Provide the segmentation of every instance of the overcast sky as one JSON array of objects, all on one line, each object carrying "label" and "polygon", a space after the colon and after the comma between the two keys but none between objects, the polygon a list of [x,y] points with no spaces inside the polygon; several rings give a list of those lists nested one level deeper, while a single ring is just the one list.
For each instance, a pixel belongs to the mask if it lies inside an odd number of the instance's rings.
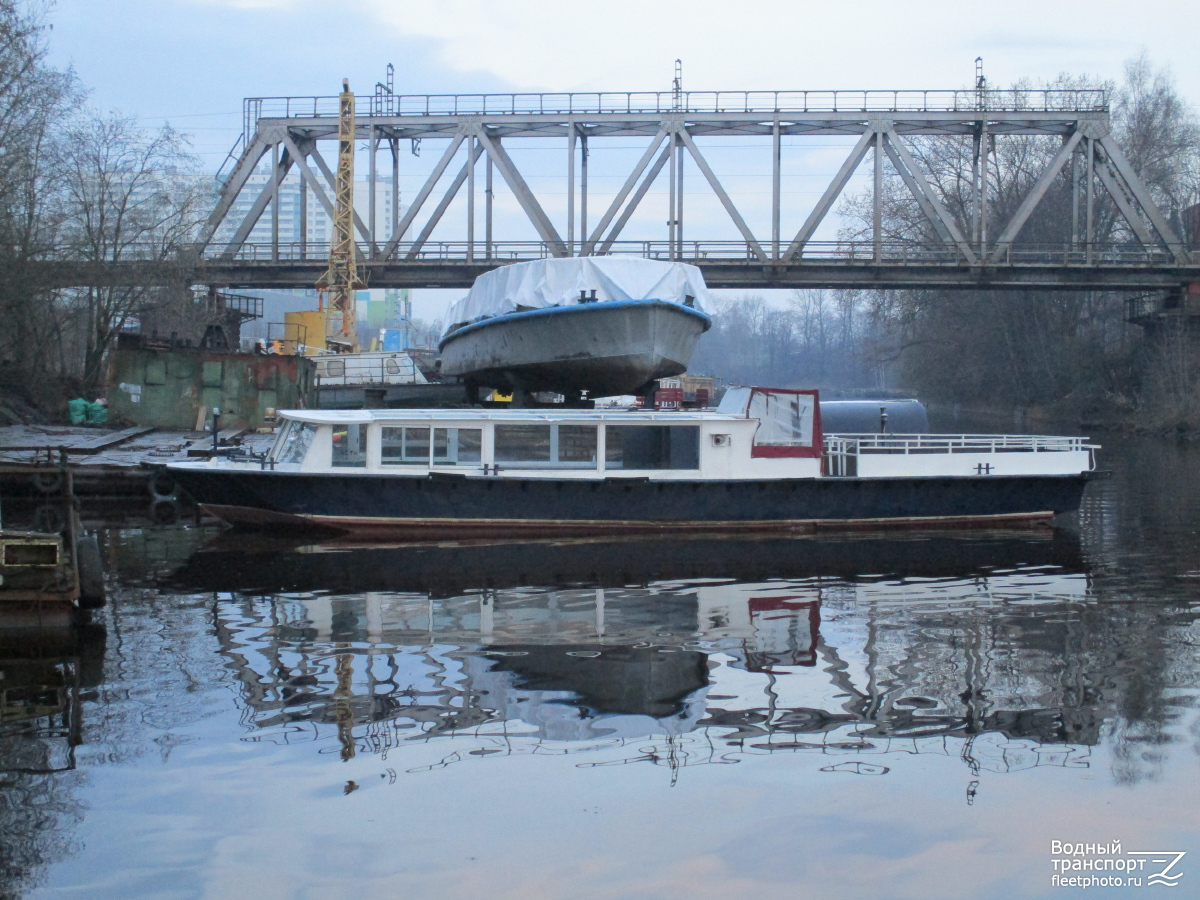
[{"label": "overcast sky", "polygon": [[73,65],[98,107],[138,115],[148,126],[168,122],[193,136],[195,148],[215,171],[239,132],[243,96],[335,94],[345,76],[359,93],[370,93],[389,61],[396,65],[397,92],[412,93],[596,90],[670,90],[674,59],[683,59],[685,89],[932,89],[968,86],[980,55],[992,86],[1049,78],[1063,72],[1119,79],[1125,60],[1145,50],[1156,65],[1170,67],[1185,98],[1200,102],[1200,57],[1196,1],[1014,0],[1001,4],[969,4],[939,0],[820,2],[789,0],[731,3],[708,0],[611,0],[602,4],[551,0],[99,0],[59,0],[52,13],[51,60],[58,66]]}]

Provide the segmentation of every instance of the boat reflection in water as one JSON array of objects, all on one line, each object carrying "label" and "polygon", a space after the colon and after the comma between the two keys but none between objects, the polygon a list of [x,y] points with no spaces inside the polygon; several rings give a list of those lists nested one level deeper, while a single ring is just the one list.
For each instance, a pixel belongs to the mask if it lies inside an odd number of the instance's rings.
[{"label": "boat reflection in water", "polygon": [[882,578],[962,577],[1021,567],[1083,570],[1078,537],[1060,529],[1037,527],[989,530],[925,530],[776,537],[701,534],[679,537],[635,536],[512,541],[482,540],[384,543],[339,539],[316,543],[229,531],[222,532],[157,582],[183,591],[236,591],[240,593],[414,591],[445,597],[481,588],[577,584],[616,586],[693,578],[724,579],[746,582],[768,579],[826,577],[875,580]]},{"label": "boat reflection in water", "polygon": [[579,765],[731,763],[750,755],[800,751],[827,754],[831,771],[884,774],[888,752],[959,754],[971,770],[1084,764],[1111,704],[1100,689],[1082,695],[1065,686],[1084,682],[1090,658],[1072,649],[1088,586],[1075,542],[1058,531],[825,539],[589,542],[373,547],[340,544],[231,549],[219,540],[173,576],[177,588],[214,591],[218,638],[239,680],[252,740],[315,741],[345,759],[363,752],[387,754],[388,765],[415,773],[474,758],[525,753],[581,753]]}]

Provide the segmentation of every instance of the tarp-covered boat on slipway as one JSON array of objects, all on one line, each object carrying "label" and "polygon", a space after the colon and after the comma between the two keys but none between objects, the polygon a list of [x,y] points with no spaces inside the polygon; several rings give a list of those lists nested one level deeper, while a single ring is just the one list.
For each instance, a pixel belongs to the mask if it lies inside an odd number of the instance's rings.
[{"label": "tarp-covered boat on slipway", "polygon": [[592,397],[642,393],[657,379],[685,372],[698,339],[712,324],[706,312],[707,290],[702,275],[694,265],[626,257],[573,257],[539,260],[502,267],[478,277],[467,296],[450,308],[450,325],[440,343],[442,376],[459,376],[471,387],[486,386],[507,391],[550,391],[573,397],[586,390]]}]

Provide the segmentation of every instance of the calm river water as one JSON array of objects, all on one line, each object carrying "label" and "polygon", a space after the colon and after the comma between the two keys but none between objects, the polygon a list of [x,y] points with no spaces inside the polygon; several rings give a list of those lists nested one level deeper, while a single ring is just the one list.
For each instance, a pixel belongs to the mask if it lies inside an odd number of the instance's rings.
[{"label": "calm river water", "polygon": [[[112,574],[112,602],[92,630],[0,662],[0,897],[163,898],[1027,898],[1061,895],[1053,876],[1141,877],[1142,887],[1093,886],[1103,896],[1154,895],[1148,879],[1185,851],[1164,880],[1200,897],[1200,658],[1200,449],[1157,441],[1107,438],[1099,461],[1114,474],[1091,483],[1079,519],[1047,530],[832,538],[535,542],[521,545],[302,546],[246,540],[201,527],[112,527],[102,535]],[[1100,856],[1085,845],[1117,841],[1121,852]],[[1054,841],[1080,845],[1085,855],[1052,851]]]}]

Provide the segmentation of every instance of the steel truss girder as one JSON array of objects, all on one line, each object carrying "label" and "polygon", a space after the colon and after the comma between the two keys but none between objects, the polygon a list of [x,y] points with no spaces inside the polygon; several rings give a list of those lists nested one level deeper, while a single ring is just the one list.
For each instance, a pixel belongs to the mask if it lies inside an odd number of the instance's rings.
[{"label": "steel truss girder", "polygon": [[[336,176],[314,145],[310,152],[311,157],[317,164],[330,188],[336,190]],[[370,231],[355,208],[353,216],[355,228],[362,240],[370,242]]]},{"label": "steel truss girder", "polygon": [[[582,255],[591,255],[596,244],[614,218],[649,163],[654,154],[667,136],[667,131],[660,129],[655,135],[651,142],[601,218],[591,236],[585,238]],[[666,159],[664,155],[653,172],[657,175]],[[608,239],[609,244],[614,240],[620,229],[619,225]],[[636,201],[632,206],[636,207]]]},{"label": "steel truss girder", "polygon": [[[835,288],[875,290],[888,289],[1085,290],[1168,290],[1200,280],[1200,262],[1155,266],[1001,266],[873,264],[856,266],[834,261],[808,260],[801,265],[763,264],[755,260],[719,260],[685,257],[682,261],[698,265],[712,288],[746,289]],[[261,262],[200,257],[189,253],[180,258],[177,266],[166,268],[156,261],[125,260],[114,262],[51,260],[33,262],[31,271],[39,287],[46,289],[91,286],[210,284],[266,288],[310,288],[327,266],[324,260]],[[468,288],[478,275],[496,267],[496,261],[394,260],[375,259],[362,264],[370,284],[377,287]]]},{"label": "steel truss girder", "polygon": [[[1147,189],[1129,165],[1119,147],[1105,128],[1093,138],[1091,128],[1082,128],[1069,135],[1023,200],[988,253],[988,263],[999,264],[1034,210],[1063,170],[1066,163],[1082,143],[1093,156],[1090,166],[1143,246],[1149,249],[1155,246],[1154,232],[1178,264],[1186,263],[1190,257],[1185,245],[1154,203]],[[1086,239],[1089,247],[1094,239],[1090,232]],[[1143,215],[1150,224],[1150,229],[1142,219]]]},{"label": "steel truss girder", "polygon": [[1108,158],[1095,151],[1096,158],[1094,172],[1117,206],[1124,219],[1144,246],[1149,247],[1154,245],[1154,239],[1150,231],[1142,221],[1136,210],[1135,200],[1131,200]]},{"label": "steel truss girder", "polygon": [[[733,125],[728,124],[694,123],[688,120],[687,127],[693,137],[721,136],[770,137],[774,133],[771,122],[748,123]],[[818,125],[804,125],[781,123],[780,132],[783,137],[851,136],[859,134],[864,126],[865,116],[856,120]],[[598,123],[578,126],[594,137],[651,137],[662,126],[660,121],[620,127]],[[1034,124],[1015,124],[1009,127],[997,126],[990,133],[1006,135],[1052,136],[1070,134],[1075,128],[1075,122],[1062,122],[1049,126]],[[566,137],[566,129],[556,124],[552,127],[536,128],[519,128],[503,125],[487,126],[489,133],[502,139]],[[979,126],[966,123],[935,128],[897,121],[894,129],[902,135],[971,136]],[[407,140],[448,138],[454,134],[457,126],[408,129],[387,129],[381,133],[381,137]],[[287,120],[288,130],[296,135],[315,140],[331,140],[332,136],[327,129],[305,127],[294,120]]]},{"label": "steel truss girder", "polygon": [[[859,141],[778,261],[809,266],[803,251],[869,152],[875,152],[874,239],[879,259],[881,164],[885,154],[939,239],[968,266],[1001,264],[1020,232],[1082,140],[1093,156],[1092,168],[1143,245],[1164,244],[1178,263],[1189,260],[1188,252],[1110,137],[1106,111],[1038,111],[881,112],[852,111],[809,113],[613,113],[362,116],[357,121],[356,136],[376,148],[383,142],[410,139],[447,139],[449,145],[400,220],[377,259],[392,260],[464,141],[472,148],[472,159],[462,166],[403,258],[414,263],[464,183],[473,183],[474,164],[484,153],[499,172],[551,254],[608,252],[678,146],[686,149],[758,262],[772,262],[696,144],[696,137],[741,136],[777,141],[785,137],[855,136]],[[1007,224],[1003,222],[998,239],[973,247],[903,142],[918,136],[974,136],[979,134],[1060,137],[1062,145]],[[590,138],[645,136],[651,142],[593,229],[568,247],[502,144],[510,137],[564,141],[573,133]],[[313,161],[331,187],[335,178],[316,147],[320,141],[338,139],[334,116],[260,118],[255,135],[229,177],[202,235],[208,243],[265,154],[282,151],[272,177],[259,193],[222,255],[235,256],[293,166],[328,213],[332,203],[308,161]],[[371,229],[356,215],[356,231],[374,249]],[[777,242],[779,210],[772,213],[773,241]],[[654,158],[665,139],[670,138],[667,149]],[[573,204],[568,234],[575,232]],[[983,188],[978,203],[987,203]]]},{"label": "steel truss girder", "polygon": [[988,260],[994,263],[999,260],[1012,244],[1015,238],[1060,172],[1083,136],[1081,131],[1076,131],[1062,145],[1018,207],[1012,218],[1005,226],[996,242]]},{"label": "steel truss girder", "polygon": [[262,158],[270,150],[270,145],[259,134],[243,153],[237,164],[222,188],[217,204],[206,222],[200,236],[200,241],[204,246],[210,243],[217,229],[229,212],[245,184],[257,167]]},{"label": "steel truss girder", "polygon": [[920,206],[927,219],[933,226],[945,244],[955,246],[970,266],[976,264],[977,258],[955,222],[928,183],[916,162],[893,130],[882,133],[883,145],[894,167]]},{"label": "steel truss girder", "polygon": [[[224,250],[222,256],[232,257],[244,243],[275,195],[275,190],[294,166],[298,169],[307,187],[311,189],[328,214],[333,218],[333,205],[320,182],[307,165],[306,160],[311,157],[321,170],[329,187],[335,187],[335,177],[316,148],[314,141],[306,139],[296,140],[285,131],[274,145],[264,144],[261,148],[251,147],[258,154],[253,163],[243,166],[240,162],[222,192],[217,205],[210,217],[202,235],[206,245],[221,222],[217,214],[225,215],[236,200],[238,194],[260,159],[274,146],[281,147],[283,151],[272,178],[264,185]],[[365,240],[370,240],[370,232],[356,210],[354,217],[356,231]],[[248,161],[251,157],[249,152],[243,157]]]},{"label": "steel truss girder", "polygon": [[811,212],[795,238],[783,254],[783,260],[791,260],[801,253],[804,246],[811,238],[855,172],[873,143],[875,135],[873,130],[869,129],[862,132],[858,141]]},{"label": "steel truss girder", "polygon": [[[599,247],[599,252],[603,254],[608,252],[613,244],[668,161],[672,152],[672,147],[668,143],[648,171],[622,213]],[[590,250],[584,255],[590,255]]]},{"label": "steel truss girder", "polygon": [[1140,211],[1144,212],[1162,241],[1166,244],[1177,262],[1186,262],[1189,257],[1186,247],[1154,202],[1145,186],[1132,169],[1121,150],[1110,134],[1106,133],[1099,138],[1099,144],[1106,158],[1104,162],[1114,168],[1137,202]]},{"label": "steel truss girder", "polygon": [[[275,190],[289,171],[294,161],[290,153],[285,150],[273,167],[270,179],[265,183],[221,255],[231,259],[237,251],[241,247],[275,195]],[[279,146],[277,141],[274,145],[264,146],[259,158],[273,147]],[[229,198],[226,208],[230,207],[236,198],[236,194]],[[226,197],[222,196],[218,206],[226,202]]]},{"label": "steel truss girder", "polygon": [[468,179],[470,168],[476,163],[483,154],[483,146],[476,142],[471,152],[471,159],[465,162],[447,189],[442,199],[433,212],[406,255],[406,259],[414,259],[418,257],[422,248],[425,244],[462,186]]},{"label": "steel truss girder", "polygon": [[413,222],[467,135],[460,130],[453,135],[450,144],[419,191],[381,254],[384,259],[391,257],[401,239]]},{"label": "steel truss girder", "polygon": [[542,239],[550,247],[553,256],[567,256],[567,248],[546,214],[512,161],[498,139],[489,136],[486,129],[480,127],[478,137],[526,214],[534,225]]},{"label": "steel truss girder", "polygon": [[713,190],[747,243],[759,259],[765,262],[767,258],[761,246],[754,236],[703,156],[697,148],[686,128],[681,128],[678,132],[680,138],[699,167]]},{"label": "steel truss girder", "polygon": [[[290,136],[284,135],[283,143],[296,168],[300,173],[305,185],[314,195],[332,222],[335,216],[335,205],[326,192],[323,184],[307,164],[308,157],[312,156],[328,179],[330,173],[311,142],[307,142],[302,146],[297,145]],[[361,220],[355,211],[355,226],[360,236],[369,237]],[[355,250],[357,259],[362,262],[362,254],[356,243]]]}]

